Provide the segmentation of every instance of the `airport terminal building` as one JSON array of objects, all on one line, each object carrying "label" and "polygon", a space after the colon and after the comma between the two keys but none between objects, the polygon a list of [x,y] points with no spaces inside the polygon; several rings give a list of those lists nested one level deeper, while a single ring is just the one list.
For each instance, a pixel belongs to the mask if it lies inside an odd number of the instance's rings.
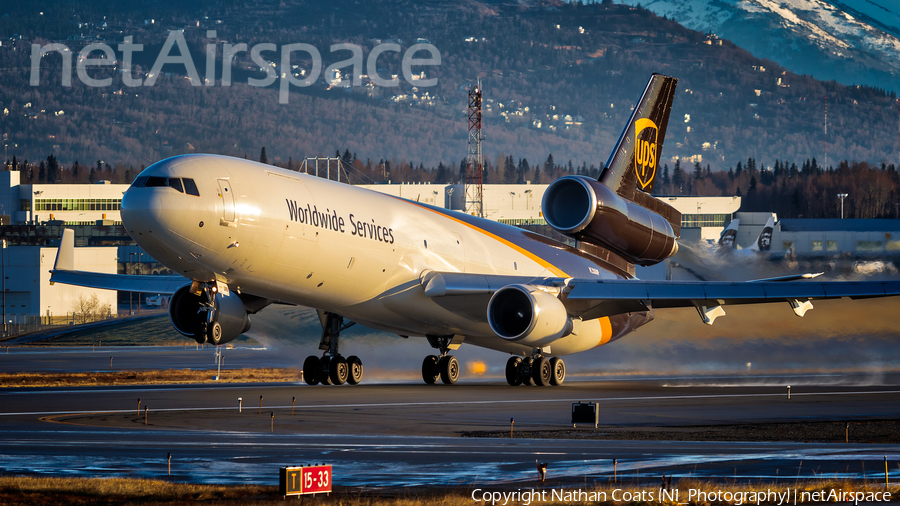
[{"label": "airport terminal building", "polygon": [[[2,250],[2,263],[6,273],[7,320],[21,321],[31,316],[58,316],[73,313],[75,299],[95,294],[116,313],[116,293],[75,287],[49,286],[48,277],[63,228],[74,228],[77,250],[76,269],[126,274],[167,274],[167,269],[133,243],[121,223],[120,207],[122,196],[130,185],[101,182],[94,184],[21,184],[18,171],[0,171],[0,227],[5,246]],[[871,257],[896,254],[900,249],[900,220],[780,220],[776,217],[772,252],[789,251],[800,257],[854,256]],[[682,213],[681,243],[715,243],[724,228],[735,218],[741,219],[736,241],[739,247],[748,247],[753,243],[771,213],[740,213],[741,197],[657,196]],[[524,228],[562,240],[566,239],[547,225],[541,210],[541,203],[548,184],[486,184],[483,188],[483,206],[485,218]],[[361,187],[429,205],[464,212],[466,201],[465,184],[378,184]],[[638,277],[660,279],[670,275],[665,264],[637,270]],[[124,296],[126,311],[128,298]]]}]

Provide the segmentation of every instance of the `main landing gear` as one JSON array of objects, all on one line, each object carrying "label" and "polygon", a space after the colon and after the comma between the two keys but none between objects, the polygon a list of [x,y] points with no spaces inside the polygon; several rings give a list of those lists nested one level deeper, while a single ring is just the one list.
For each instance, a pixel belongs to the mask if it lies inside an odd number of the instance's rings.
[{"label": "main landing gear", "polygon": [[361,360],[355,356],[351,356],[346,359],[338,353],[338,344],[340,332],[354,325],[354,321],[344,325],[342,316],[325,311],[322,325],[323,329],[319,349],[324,351],[322,358],[311,356],[307,357],[303,366],[303,377],[307,384],[316,385],[320,383],[324,385],[340,385],[347,383],[354,385],[360,383],[363,373],[363,366]]},{"label": "main landing gear", "polygon": [[509,359],[506,366],[506,379],[511,386],[526,385],[535,385],[540,386],[551,385],[555,386],[560,385],[564,382],[566,373],[564,361],[559,356],[548,359],[540,354],[539,350],[535,350],[532,357],[520,357],[514,356]]},{"label": "main landing gear", "polygon": [[425,358],[422,365],[422,377],[426,384],[435,384],[439,377],[444,384],[455,384],[459,378],[460,372],[460,365],[458,359],[454,356],[447,354],[453,345],[458,348],[459,344],[454,342],[454,336],[427,336],[428,339],[432,346],[440,350],[440,356],[430,355]]}]

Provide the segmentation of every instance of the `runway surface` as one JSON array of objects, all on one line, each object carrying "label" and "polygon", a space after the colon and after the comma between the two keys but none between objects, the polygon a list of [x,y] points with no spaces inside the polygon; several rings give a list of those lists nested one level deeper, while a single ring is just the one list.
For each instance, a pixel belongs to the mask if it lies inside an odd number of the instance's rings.
[{"label": "runway surface", "polygon": [[[900,377],[882,376],[876,382],[864,376],[828,375],[706,377],[618,378],[595,381],[570,381],[561,387],[508,387],[502,379],[479,379],[452,386],[427,386],[418,382],[332,387],[281,384],[3,389],[0,394],[0,472],[58,475],[159,477],[165,474],[165,454],[173,453],[173,479],[186,482],[275,484],[279,466],[325,462],[334,464],[336,484],[361,487],[472,484],[515,487],[535,484],[535,459],[549,463],[549,477],[572,486],[611,479],[614,459],[618,459],[617,475],[655,483],[661,474],[735,479],[883,476],[883,457],[893,462],[891,476],[900,478],[900,445],[844,444],[542,440],[458,437],[463,430],[509,430],[511,417],[516,431],[570,429],[571,402],[599,401],[602,427],[647,428],[736,423],[900,418]],[[152,349],[130,350],[29,352],[17,349],[14,364],[0,356],[1,370],[105,370],[101,362],[116,352],[114,363],[150,364],[179,359],[184,367],[211,366],[212,352]],[[228,350],[225,358],[251,365],[271,358],[250,350]],[[786,384],[792,384],[791,400],[786,397]],[[150,406],[145,427],[143,408]]]}]

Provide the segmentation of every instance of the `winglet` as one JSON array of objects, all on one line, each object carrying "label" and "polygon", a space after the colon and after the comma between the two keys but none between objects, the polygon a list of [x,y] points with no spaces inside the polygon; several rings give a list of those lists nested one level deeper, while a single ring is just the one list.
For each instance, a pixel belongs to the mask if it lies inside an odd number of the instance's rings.
[{"label": "winglet", "polygon": [[54,266],[54,271],[59,270],[74,271],[74,230],[66,228],[64,229]]}]

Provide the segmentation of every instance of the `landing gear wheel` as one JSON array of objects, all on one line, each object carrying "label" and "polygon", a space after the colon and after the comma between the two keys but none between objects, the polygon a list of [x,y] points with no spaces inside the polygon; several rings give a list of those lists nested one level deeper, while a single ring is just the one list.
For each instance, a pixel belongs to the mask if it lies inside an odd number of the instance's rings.
[{"label": "landing gear wheel", "polygon": [[303,367],[303,377],[306,383],[311,386],[316,386],[319,382],[319,373],[321,369],[319,357],[313,356],[308,356],[304,362]]},{"label": "landing gear wheel", "polygon": [[422,366],[422,373],[423,379],[426,384],[434,384],[437,380],[440,373],[438,356],[430,355],[424,358]]},{"label": "landing gear wheel", "polygon": [[327,356],[320,359],[320,368],[318,374],[319,382],[323,385],[331,385],[330,370],[330,362],[332,358]]},{"label": "landing gear wheel", "polygon": [[347,382],[349,371],[347,361],[341,356],[339,355],[331,359],[329,367],[329,376],[333,385],[342,385]]},{"label": "landing gear wheel", "polygon": [[544,357],[540,357],[534,361],[532,369],[532,379],[537,386],[545,386],[550,384],[552,373],[549,360]]},{"label": "landing gear wheel", "polygon": [[222,333],[222,328],[219,322],[213,322],[209,327],[207,332],[208,336],[208,342],[214,345],[219,345],[221,341]]},{"label": "landing gear wheel", "polygon": [[566,373],[565,365],[562,359],[558,357],[553,357],[555,358],[550,359],[550,366],[552,373],[550,380],[550,385],[557,386],[563,384],[565,379]]},{"label": "landing gear wheel", "polygon": [[355,385],[360,383],[363,375],[363,366],[361,360],[356,356],[350,356],[347,360],[348,371],[347,384]]},{"label": "landing gear wheel", "polygon": [[439,366],[441,379],[444,384],[455,384],[459,377],[460,372],[458,359],[451,355],[447,355],[441,358]]},{"label": "landing gear wheel", "polygon": [[522,360],[520,367],[520,377],[522,385],[530,386],[534,384],[532,379],[531,372],[535,363],[531,357],[527,357]]},{"label": "landing gear wheel", "polygon": [[208,338],[207,335],[207,329],[205,321],[196,324],[194,333],[194,337],[195,341],[199,344],[205,344]]},{"label": "landing gear wheel", "polygon": [[522,380],[520,370],[521,368],[522,358],[514,356],[509,358],[508,362],[507,362],[505,371],[508,384],[512,386],[517,386],[522,384]]}]

